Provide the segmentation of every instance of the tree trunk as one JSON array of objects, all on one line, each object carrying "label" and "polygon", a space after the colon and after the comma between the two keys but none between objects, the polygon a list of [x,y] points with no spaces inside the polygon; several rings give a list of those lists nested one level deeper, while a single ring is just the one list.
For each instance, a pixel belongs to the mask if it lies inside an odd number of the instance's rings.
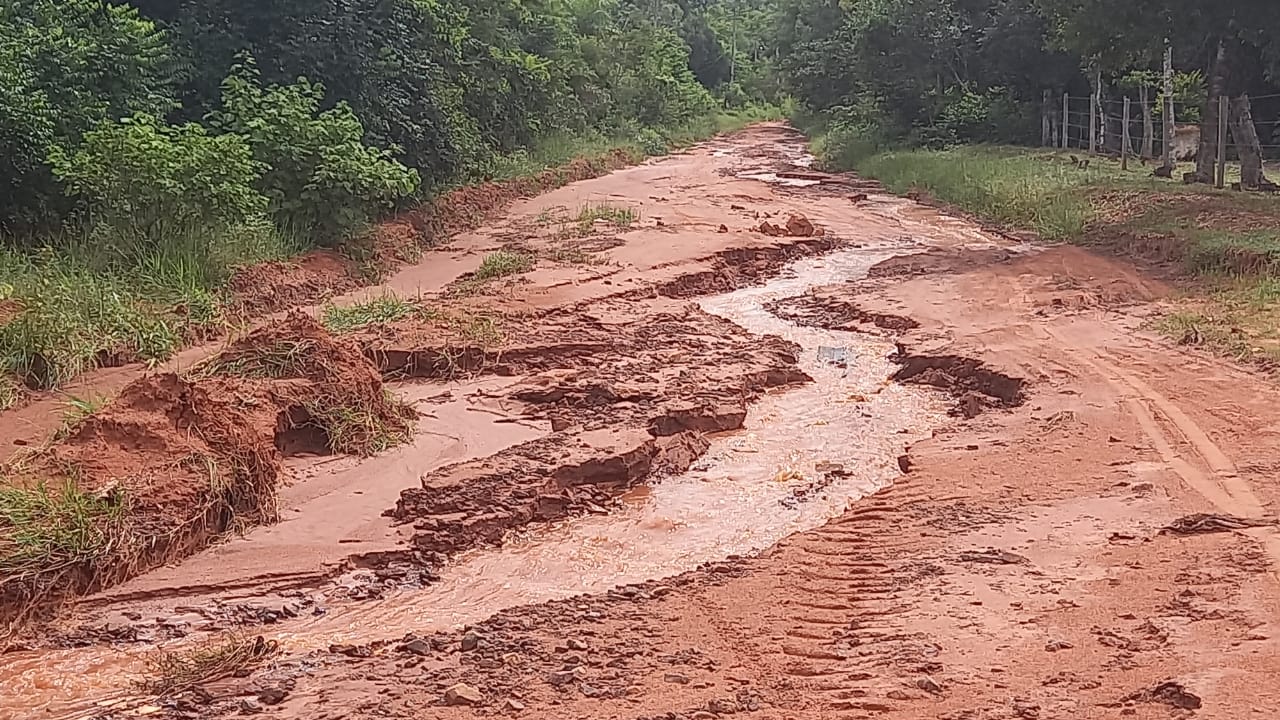
[{"label": "tree trunk", "polygon": [[1262,148],[1251,113],[1251,101],[1246,93],[1232,103],[1230,124],[1232,136],[1240,156],[1241,166],[1242,188],[1248,190],[1262,190],[1273,191],[1280,189],[1266,178],[1263,169]]},{"label": "tree trunk", "polygon": [[1218,132],[1220,112],[1219,107],[1219,98],[1226,94],[1229,70],[1225,42],[1219,40],[1209,76],[1207,104],[1202,115],[1199,144],[1196,161],[1196,170],[1184,176],[1184,182],[1213,184],[1215,180],[1215,166],[1217,158]]},{"label": "tree trunk", "polygon": [[1150,88],[1144,84],[1139,88],[1140,96],[1139,100],[1143,117],[1143,140],[1141,150],[1141,158],[1148,160],[1154,158],[1154,130],[1153,111],[1150,98]]}]

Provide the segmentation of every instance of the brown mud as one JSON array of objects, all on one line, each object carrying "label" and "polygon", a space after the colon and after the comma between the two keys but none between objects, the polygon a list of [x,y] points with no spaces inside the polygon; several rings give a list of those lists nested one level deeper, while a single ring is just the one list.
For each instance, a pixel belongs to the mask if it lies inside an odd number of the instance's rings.
[{"label": "brown mud", "polygon": [[225,531],[277,520],[276,489],[283,476],[282,458],[300,451],[365,453],[381,442],[398,442],[406,436],[412,411],[387,398],[379,374],[354,344],[331,337],[312,317],[293,313],[284,321],[249,334],[185,375],[162,373],[131,382],[103,408],[67,425],[64,437],[10,460],[5,475],[13,482],[35,486],[62,477],[79,493],[98,498],[113,508],[102,521],[100,546],[50,565],[34,564],[0,582],[0,620],[9,633],[22,632],[27,621],[44,616],[77,595],[107,588],[154,567],[180,559],[212,543]]},{"label": "brown mud", "polygon": [[[1138,268],[1073,247],[1036,248],[842,177],[809,171],[800,136],[766,124],[671,157],[523,201],[481,233],[459,241],[476,255],[517,242],[537,259],[533,270],[458,295],[449,284],[477,267],[474,255],[406,269],[392,289],[429,286],[426,312],[333,341],[358,358],[365,383],[382,383],[419,412],[410,443],[366,458],[333,457],[308,433],[266,440],[287,481],[279,487],[280,521],[88,598],[29,649],[0,656],[0,691],[21,701],[15,717],[356,718],[872,718],[968,720],[1269,717],[1280,698],[1270,678],[1280,671],[1280,536],[1274,523],[1280,493],[1268,479],[1280,465],[1280,391],[1242,369],[1168,345],[1140,329],[1168,287]],[[281,654],[256,668],[225,669],[173,693],[141,693],[124,678],[143,676],[157,644],[179,654],[204,638],[249,626]],[[638,222],[579,230],[571,218],[585,204],[633,207]],[[775,236],[759,232],[761,218],[803,217],[815,232]],[[232,351],[211,366],[265,368]],[[271,335],[274,343],[309,331],[295,326]]]}]

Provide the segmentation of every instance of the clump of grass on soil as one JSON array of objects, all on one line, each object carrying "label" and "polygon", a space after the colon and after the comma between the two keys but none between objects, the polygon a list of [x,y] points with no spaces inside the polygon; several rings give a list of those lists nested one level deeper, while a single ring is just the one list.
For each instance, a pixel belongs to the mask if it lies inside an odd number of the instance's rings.
[{"label": "clump of grass on soil", "polygon": [[500,250],[486,256],[479,267],[472,275],[473,280],[485,281],[526,272],[533,268],[536,259],[528,253],[506,250]]},{"label": "clump of grass on soil", "polygon": [[417,305],[405,299],[391,294],[386,294],[371,300],[344,306],[330,304],[325,306],[321,315],[321,322],[328,331],[336,333],[348,333],[372,325],[388,323],[413,315],[417,310]]},{"label": "clump of grass on soil", "polygon": [[279,653],[279,643],[261,637],[233,633],[174,650],[157,650],[146,661],[146,676],[137,683],[141,690],[160,696],[166,696],[191,690],[209,682],[242,674],[259,666]]},{"label": "clump of grass on soil", "polygon": [[125,511],[123,498],[118,496],[96,497],[83,492],[72,477],[25,486],[10,483],[9,479],[0,477],[0,575],[8,579],[58,570],[99,557],[109,552],[122,526]]},{"label": "clump of grass on soil", "polygon": [[630,227],[638,218],[638,213],[632,208],[604,204],[595,206],[587,205],[580,210],[577,218],[577,222],[589,228],[596,220],[604,220],[611,224],[621,228]]},{"label": "clump of grass on soil", "polygon": [[317,344],[313,340],[303,338],[295,340],[279,340],[265,346],[253,348],[252,352],[244,352],[218,356],[205,361],[193,368],[191,376],[197,378],[205,378],[217,375],[259,379],[290,377],[302,375]]},{"label": "clump of grass on soil", "polygon": [[330,449],[335,452],[360,456],[371,456],[406,442],[412,438],[415,412],[384,391],[383,400],[385,408],[376,408],[335,398],[319,398],[306,402],[304,407],[309,417],[308,422],[323,432],[327,438]]},{"label": "clump of grass on soil", "polygon": [[0,374],[0,411],[14,407],[24,401],[25,393],[19,382],[6,375]]}]

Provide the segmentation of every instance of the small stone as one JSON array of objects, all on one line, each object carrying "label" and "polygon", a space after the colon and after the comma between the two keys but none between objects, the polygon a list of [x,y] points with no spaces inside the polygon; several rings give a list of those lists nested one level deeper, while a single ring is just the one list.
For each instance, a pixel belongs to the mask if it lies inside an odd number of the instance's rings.
[{"label": "small stone", "polygon": [[699,711],[694,713],[690,716],[691,720],[717,720],[718,716],[713,713],[706,711]]},{"label": "small stone", "polygon": [[525,709],[525,705],[519,701],[514,699],[507,699],[503,705],[503,710],[510,712],[517,712]]},{"label": "small stone", "polygon": [[672,683],[686,685],[690,683],[690,678],[680,673],[666,673],[664,676],[664,681]]},{"label": "small stone", "polygon": [[586,651],[588,646],[586,642],[577,638],[570,638],[566,644],[568,649],[576,651]]},{"label": "small stone", "polygon": [[1260,632],[1255,631],[1248,634],[1245,639],[1249,641],[1265,641],[1269,639],[1269,637],[1266,633]]},{"label": "small stone", "polygon": [[464,652],[469,652],[478,648],[481,640],[481,636],[473,631],[468,631],[463,636],[461,642],[461,650]]},{"label": "small stone", "polygon": [[443,697],[445,704],[449,706],[472,706],[481,704],[483,701],[483,696],[477,688],[463,683],[458,683],[445,690]]},{"label": "small stone", "polygon": [[924,676],[916,681],[916,686],[922,690],[936,695],[941,694],[943,690],[941,685],[928,676]]},{"label": "small stone", "polygon": [[263,689],[258,695],[257,699],[264,704],[269,705],[276,705],[282,702],[288,695],[288,691],[282,688],[276,687]]},{"label": "small stone", "polygon": [[1073,648],[1074,646],[1069,642],[1061,640],[1054,640],[1046,644],[1045,649],[1048,652],[1055,652]]},{"label": "small stone", "polygon": [[418,638],[405,643],[401,649],[409,653],[416,655],[423,656],[431,654],[432,650],[430,643],[425,640]]},{"label": "small stone", "polygon": [[239,704],[239,708],[242,714],[248,715],[262,713],[262,706],[255,700],[248,698],[243,698]]},{"label": "small stone", "polygon": [[574,669],[557,671],[550,673],[547,679],[550,684],[557,687],[569,684],[573,682],[577,679],[578,671],[575,667]]}]

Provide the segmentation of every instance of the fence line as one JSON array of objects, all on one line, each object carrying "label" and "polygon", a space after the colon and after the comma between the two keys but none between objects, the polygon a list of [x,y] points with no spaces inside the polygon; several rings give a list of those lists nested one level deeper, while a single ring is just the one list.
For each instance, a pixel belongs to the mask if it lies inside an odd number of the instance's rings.
[{"label": "fence line", "polygon": [[[1166,152],[1163,101],[1150,92],[1147,105],[1130,97],[1100,99],[1095,96],[1054,95],[1046,91],[1044,98],[1042,123],[1044,144],[1057,148],[1094,152],[1120,157],[1125,169],[1130,158],[1163,159]],[[1241,161],[1242,170],[1247,165],[1256,168],[1257,159],[1280,159],[1280,117],[1252,118],[1251,125],[1233,125],[1232,99],[1223,97],[1217,110],[1218,122],[1209,141],[1190,135],[1187,128],[1199,126],[1204,108],[1192,103],[1172,103],[1175,123],[1173,144],[1168,148],[1170,161],[1188,160],[1203,148],[1214,150],[1213,162],[1207,165],[1218,188],[1226,186],[1228,161]],[[1256,109],[1256,103],[1280,99],[1280,93],[1249,97],[1250,105]],[[1275,103],[1267,103],[1273,106],[1267,112],[1276,112]]]}]

